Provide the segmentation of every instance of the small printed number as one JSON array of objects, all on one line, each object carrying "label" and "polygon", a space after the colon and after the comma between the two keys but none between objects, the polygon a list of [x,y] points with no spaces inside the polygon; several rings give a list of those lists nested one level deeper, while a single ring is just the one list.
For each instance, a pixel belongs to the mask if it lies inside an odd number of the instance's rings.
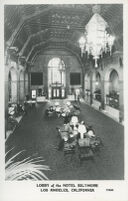
[{"label": "small printed number", "polygon": [[106,191],[114,191],[114,189],[106,189]]}]

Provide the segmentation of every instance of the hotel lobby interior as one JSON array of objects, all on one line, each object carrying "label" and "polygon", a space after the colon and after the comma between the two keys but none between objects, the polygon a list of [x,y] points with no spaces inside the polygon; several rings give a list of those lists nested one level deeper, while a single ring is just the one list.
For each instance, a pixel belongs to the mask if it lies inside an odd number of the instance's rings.
[{"label": "hotel lobby interior", "polygon": [[5,165],[6,180],[42,180],[46,179],[53,180],[124,180],[124,111],[123,78],[123,4],[26,4],[16,5],[4,5],[4,15],[5,79],[5,147],[6,158]]}]

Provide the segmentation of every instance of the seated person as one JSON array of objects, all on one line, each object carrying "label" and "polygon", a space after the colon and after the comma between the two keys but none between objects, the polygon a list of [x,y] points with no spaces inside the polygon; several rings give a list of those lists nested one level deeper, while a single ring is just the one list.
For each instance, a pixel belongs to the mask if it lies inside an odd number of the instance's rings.
[{"label": "seated person", "polygon": [[76,138],[78,135],[78,124],[76,124],[73,129],[73,136]]},{"label": "seated person", "polygon": [[80,139],[83,139],[84,138],[87,131],[85,124],[85,122],[83,121],[81,121],[78,127],[78,132],[80,135]]},{"label": "seated person", "polygon": [[54,110],[53,106],[50,106],[49,109],[50,112],[53,112]]},{"label": "seated person", "polygon": [[68,133],[69,135],[69,140],[68,141],[69,143],[76,142],[77,137],[78,133],[78,125],[74,125],[76,126],[68,124],[70,125]]},{"label": "seated person", "polygon": [[79,123],[78,118],[77,116],[72,116],[70,121],[70,125],[72,128],[72,133],[73,137],[76,137],[78,134],[78,127]]},{"label": "seated person", "polygon": [[10,115],[14,115],[15,113],[15,108],[13,107],[9,107],[8,110],[8,114]]},{"label": "seated person", "polygon": [[73,105],[76,110],[80,110],[80,106],[79,106],[75,104]]},{"label": "seated person", "polygon": [[70,123],[66,123],[68,124],[65,124],[65,131],[69,132],[67,133],[69,134],[73,132],[72,124],[71,126]]},{"label": "seated person", "polygon": [[67,142],[69,138],[68,133],[67,131],[60,131],[60,135],[62,140],[64,140],[64,142]]},{"label": "seated person", "polygon": [[80,107],[76,105],[74,105],[74,110],[75,108],[74,115],[79,116],[80,114]]},{"label": "seated person", "polygon": [[73,106],[74,105],[70,105],[68,108],[70,115],[74,115],[75,110]]},{"label": "seated person", "polygon": [[61,113],[61,108],[58,104],[58,106],[56,106],[55,110],[58,116],[59,117]]},{"label": "seated person", "polygon": [[60,140],[58,146],[58,150],[62,150],[64,148],[64,144],[68,142],[69,137],[68,132],[68,125],[64,126],[63,126],[59,128],[57,128],[59,132],[60,136]]},{"label": "seated person", "polygon": [[55,102],[55,107],[59,106],[59,102]]},{"label": "seated person", "polygon": [[86,136],[90,138],[91,138],[95,137],[95,133],[93,129],[92,130],[92,126],[89,126],[88,129]]},{"label": "seated person", "polygon": [[67,102],[65,106],[64,104],[63,113],[67,114],[66,115],[70,113],[71,109],[70,111],[70,107],[72,107],[71,103],[69,102]]},{"label": "seated person", "polygon": [[53,106],[48,106],[50,107],[46,109],[45,114],[48,116],[52,116],[54,112],[54,110]]},{"label": "seated person", "polygon": [[69,115],[65,115],[64,120],[64,124],[68,124],[70,121],[70,116]]},{"label": "seated person", "polygon": [[70,107],[66,104],[63,109],[63,114],[66,114],[64,116],[68,115],[70,112]]},{"label": "seated person", "polygon": [[68,107],[71,106],[71,102],[69,100],[66,104]]},{"label": "seated person", "polygon": [[70,121],[70,125],[76,126],[76,124],[77,126],[79,121],[77,116],[72,116]]}]

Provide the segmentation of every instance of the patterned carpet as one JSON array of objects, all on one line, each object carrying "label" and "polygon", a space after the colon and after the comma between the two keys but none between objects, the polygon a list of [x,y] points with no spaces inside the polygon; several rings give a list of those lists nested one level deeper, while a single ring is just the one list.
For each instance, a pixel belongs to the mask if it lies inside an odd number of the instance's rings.
[{"label": "patterned carpet", "polygon": [[50,180],[120,180],[124,178],[124,130],[123,126],[117,123],[113,120],[98,111],[97,111],[82,103],[80,107],[81,107],[81,112],[80,119],[85,121],[85,124],[92,125],[97,135],[100,136],[104,144],[104,146],[99,154],[94,156],[94,161],[90,160],[85,160],[81,165],[77,154],[72,157],[64,157],[63,151],[58,151],[56,148],[59,141],[58,134],[56,130],[56,126],[63,124],[63,119],[57,118],[46,118],[44,114],[47,103],[38,104],[37,108],[33,108],[23,119],[22,123],[17,129],[14,134],[9,137],[8,142],[8,149],[15,146],[14,153],[20,150],[26,150],[23,156],[42,156],[45,160],[44,164],[49,165],[52,171],[47,171],[46,174]]}]

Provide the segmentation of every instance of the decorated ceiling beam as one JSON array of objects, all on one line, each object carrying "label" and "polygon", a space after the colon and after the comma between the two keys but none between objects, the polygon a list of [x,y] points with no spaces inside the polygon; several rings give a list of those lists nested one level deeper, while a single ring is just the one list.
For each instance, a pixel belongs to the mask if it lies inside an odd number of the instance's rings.
[{"label": "decorated ceiling beam", "polygon": [[27,47],[27,46],[32,38],[34,39],[34,37],[43,33],[49,30],[47,29],[43,29],[45,30],[42,30],[34,34],[30,35],[24,45],[19,53],[19,55],[23,55],[24,52]]},{"label": "decorated ceiling beam", "polygon": [[[25,24],[26,23],[35,19],[39,22],[38,24],[42,23],[42,22],[39,17],[41,16],[42,18],[42,15],[49,14],[50,20],[50,25],[51,27],[54,23],[54,20],[56,24],[56,22],[61,19],[61,26],[62,24],[62,27],[65,22],[67,25],[71,23],[72,27],[74,23],[78,25],[80,25],[80,21],[82,20],[80,15],[79,17],[80,12],[81,13],[79,9],[82,9],[83,13],[85,11],[85,7],[86,9],[86,15],[88,10],[86,7],[88,6],[86,5],[84,5],[84,10],[82,5],[82,7],[77,6],[79,7],[77,9],[76,5],[74,8],[73,4],[70,8],[70,5],[69,5],[65,7],[64,5],[60,7],[59,5],[51,5],[49,4],[45,9],[41,10],[40,10],[38,5],[31,5],[29,6],[35,6],[35,8],[38,6],[38,8],[37,10],[36,8],[34,13],[30,12],[29,11],[29,16],[23,9],[29,5],[22,5],[24,6],[19,5],[19,8],[17,5],[18,11],[19,13],[20,11],[20,20],[17,26],[13,32],[13,33],[7,42],[7,43],[9,46],[14,44],[14,42],[20,32]],[[9,20],[5,17],[6,20],[5,21],[6,22],[7,22],[7,26],[9,23],[11,27],[11,22],[9,21],[6,21]],[[76,7],[79,14],[77,15],[74,9],[76,9]],[[70,11],[74,12],[73,16],[70,16],[71,12]],[[61,12],[60,9],[62,9],[62,11],[67,12],[65,13]],[[56,14],[59,12],[61,14]],[[81,14],[83,17],[84,18],[83,14]],[[5,15],[6,17],[6,13],[5,11]],[[68,12],[68,16],[66,13]],[[5,24],[6,27],[6,23],[5,22]],[[38,16],[38,19],[35,18],[37,18]],[[9,6],[8,4],[7,6]],[[53,12],[50,12],[51,11]],[[59,22],[60,24],[60,21]]]},{"label": "decorated ceiling beam", "polygon": [[11,46],[14,42],[15,38],[16,38],[18,33],[19,33],[22,28],[22,26],[23,26],[26,21],[27,23],[27,20],[32,19],[32,18],[38,16],[36,15],[44,14],[48,11],[49,11],[53,8],[49,7],[47,9],[46,7],[43,11],[39,11],[39,10],[35,12],[35,13],[28,16],[23,15],[25,16],[23,17],[22,17],[17,27],[11,36],[10,39],[6,42],[8,46]]}]

